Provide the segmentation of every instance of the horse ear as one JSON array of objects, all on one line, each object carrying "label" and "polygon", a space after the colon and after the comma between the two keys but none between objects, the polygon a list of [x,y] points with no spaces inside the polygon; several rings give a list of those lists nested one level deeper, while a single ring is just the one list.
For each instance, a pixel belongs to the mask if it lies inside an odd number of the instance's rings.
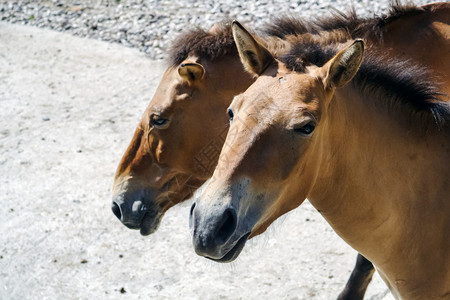
[{"label": "horse ear", "polygon": [[187,62],[181,64],[178,69],[178,74],[185,80],[190,84],[193,84],[202,80],[206,72],[204,68],[201,64],[193,62]]},{"label": "horse ear", "polygon": [[221,25],[220,25],[217,23],[213,25],[208,32],[209,33],[213,34],[217,34],[219,33],[221,29]]},{"label": "horse ear", "polygon": [[326,88],[335,87],[337,88],[346,85],[350,81],[351,81],[356,74],[361,64],[363,58],[364,52],[364,42],[361,40],[355,40],[352,44],[346,47],[338,53],[329,61],[322,67],[325,72],[323,80],[324,84]]},{"label": "horse ear", "polygon": [[265,69],[274,61],[273,57],[267,49],[256,41],[254,37],[238,22],[235,20],[232,24],[232,31],[235,42],[242,62],[244,66],[247,71],[258,76],[262,74]]}]

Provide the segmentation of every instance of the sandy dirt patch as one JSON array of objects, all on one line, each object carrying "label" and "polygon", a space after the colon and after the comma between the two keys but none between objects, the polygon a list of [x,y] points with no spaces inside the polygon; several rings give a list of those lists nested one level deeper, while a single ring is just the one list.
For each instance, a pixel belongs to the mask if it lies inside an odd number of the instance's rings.
[{"label": "sandy dirt patch", "polygon": [[[188,226],[189,202],[172,209],[166,215],[158,232],[146,238],[122,226],[110,210],[110,191],[116,166],[129,141],[144,109],[147,105],[165,68],[162,62],[150,60],[136,50],[40,29],[0,23],[0,226],[0,299],[334,299],[343,287],[353,266],[357,254],[336,235],[308,202],[271,226],[267,233],[250,241],[237,261],[231,264],[217,264],[197,256],[192,248]],[[377,275],[369,288],[367,299],[393,299]]]}]

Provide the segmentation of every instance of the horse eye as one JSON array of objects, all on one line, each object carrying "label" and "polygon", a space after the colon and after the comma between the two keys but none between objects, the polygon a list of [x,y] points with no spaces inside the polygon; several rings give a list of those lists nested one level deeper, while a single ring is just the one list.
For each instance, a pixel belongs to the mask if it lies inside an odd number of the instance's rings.
[{"label": "horse eye", "polygon": [[162,118],[160,116],[156,115],[152,115],[151,118],[150,122],[152,126],[159,127],[164,126],[168,121],[168,119]]},{"label": "horse eye", "polygon": [[229,108],[227,111],[230,121],[232,121],[234,117],[234,115],[233,111]]},{"label": "horse eye", "polygon": [[315,124],[312,122],[310,122],[298,128],[295,128],[294,131],[303,135],[308,136],[312,134],[315,129]]}]

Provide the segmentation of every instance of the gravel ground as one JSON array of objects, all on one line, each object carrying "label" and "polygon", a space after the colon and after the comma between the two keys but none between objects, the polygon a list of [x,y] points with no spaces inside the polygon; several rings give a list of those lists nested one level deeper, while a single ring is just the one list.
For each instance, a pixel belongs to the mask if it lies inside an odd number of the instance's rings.
[{"label": "gravel ground", "polygon": [[[0,0],[0,20],[20,24],[25,24],[62,31],[66,31],[78,36],[87,37],[119,43],[130,47],[134,47],[144,52],[152,59],[163,59],[166,48],[176,36],[188,27],[200,26],[208,28],[218,21],[231,18],[250,23],[255,28],[262,25],[273,17],[288,13],[302,16],[306,18],[327,14],[332,9],[347,10],[352,4],[359,15],[366,16],[386,12],[389,2],[385,0],[378,1],[366,0],[353,1],[343,0],[316,0],[312,1],[302,0],[293,1],[285,0],[224,1],[168,0],[155,0],[151,1],[135,0],[46,0],[21,0],[17,1],[9,0]],[[432,3],[432,1],[420,0],[413,3],[420,4]]]}]

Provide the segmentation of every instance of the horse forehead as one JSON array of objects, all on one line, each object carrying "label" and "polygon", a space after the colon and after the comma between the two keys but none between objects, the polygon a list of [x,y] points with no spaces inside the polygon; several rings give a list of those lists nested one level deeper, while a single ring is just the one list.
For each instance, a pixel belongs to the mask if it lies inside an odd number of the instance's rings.
[{"label": "horse forehead", "polygon": [[293,72],[294,73],[279,73],[275,76],[263,76],[259,78],[260,80],[257,85],[254,85],[252,89],[248,91],[247,99],[252,99],[260,104],[272,104],[277,103],[280,105],[289,105],[293,102],[300,102],[304,101],[308,102],[313,95],[316,88],[316,80],[307,74],[301,74]]},{"label": "horse forehead", "polygon": [[175,101],[185,98],[188,92],[183,89],[183,83],[180,79],[177,72],[177,68],[169,68],[165,73],[162,78],[149,104],[148,108],[153,111],[160,111],[160,113],[177,102]]}]

